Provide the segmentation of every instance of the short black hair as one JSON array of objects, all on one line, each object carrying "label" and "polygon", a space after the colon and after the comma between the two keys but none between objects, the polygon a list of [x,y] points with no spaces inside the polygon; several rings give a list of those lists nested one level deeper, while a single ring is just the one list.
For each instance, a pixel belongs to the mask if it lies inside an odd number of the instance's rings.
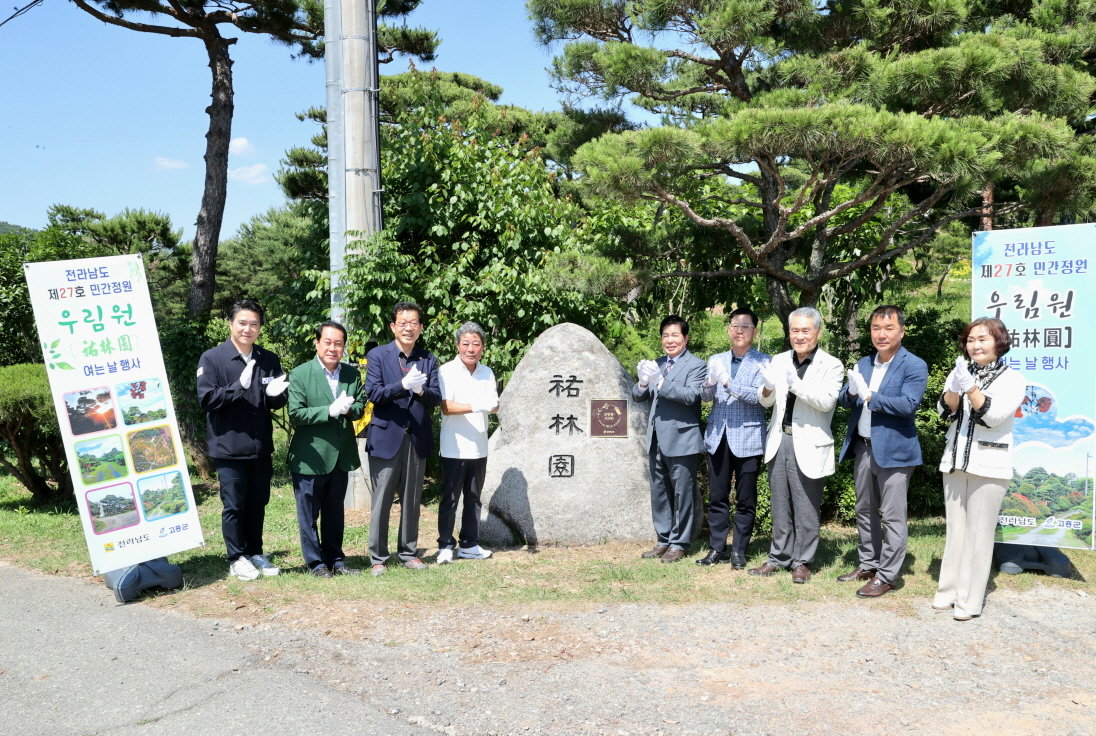
[{"label": "short black hair", "polygon": [[683,336],[688,336],[689,332],[689,326],[687,321],[683,318],[672,313],[663,319],[660,324],[660,335],[667,327],[675,324],[680,326],[680,330]]},{"label": "short black hair", "polygon": [[423,310],[417,303],[409,301],[400,301],[395,304],[392,310],[392,323],[396,322],[398,313],[404,311],[415,311],[418,316],[417,318],[420,323],[423,321]]},{"label": "short black hair", "polygon": [[900,307],[893,305],[880,305],[873,310],[869,317],[869,326],[876,317],[896,317],[900,327],[906,327],[906,318],[904,312]]},{"label": "short black hair", "polygon": [[752,310],[746,307],[739,307],[732,311],[728,317],[728,322],[733,321],[735,316],[744,315],[750,318],[755,329],[759,323],[759,318]]},{"label": "short black hair", "polygon": [[322,335],[324,329],[330,327],[338,330],[342,333],[344,343],[347,339],[348,335],[346,328],[338,322],[333,320],[327,320],[320,324],[316,329],[315,334],[315,338],[317,341],[321,339]]},{"label": "short black hair", "polygon": [[249,299],[240,299],[233,303],[231,307],[227,318],[229,322],[234,321],[236,315],[241,311],[250,311],[254,312],[258,315],[260,325],[265,324],[265,310],[257,301]]}]

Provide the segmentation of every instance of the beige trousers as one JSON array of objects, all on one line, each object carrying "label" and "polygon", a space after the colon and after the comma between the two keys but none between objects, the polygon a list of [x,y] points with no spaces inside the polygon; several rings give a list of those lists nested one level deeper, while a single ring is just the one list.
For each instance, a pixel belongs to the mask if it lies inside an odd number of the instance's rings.
[{"label": "beige trousers", "polygon": [[995,531],[1000,507],[1006,492],[1007,480],[976,476],[960,470],[943,474],[946,518],[946,539],[938,585],[933,604],[937,609],[952,605],[956,617],[976,616],[981,614],[992,563]]}]

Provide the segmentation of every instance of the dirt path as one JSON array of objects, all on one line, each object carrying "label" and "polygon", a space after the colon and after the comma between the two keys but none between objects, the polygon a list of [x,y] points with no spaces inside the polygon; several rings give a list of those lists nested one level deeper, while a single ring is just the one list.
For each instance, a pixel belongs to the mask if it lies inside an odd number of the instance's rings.
[{"label": "dirt path", "polygon": [[495,734],[694,734],[794,736],[798,734],[984,734],[1086,736],[1096,733],[1096,696],[1093,663],[1096,652],[1096,607],[1087,592],[1038,587],[1026,592],[994,591],[983,617],[963,624],[919,601],[910,615],[859,601],[746,606],[734,603],[686,606],[618,605],[566,611],[532,605],[488,609],[351,601],[299,601],[281,610],[222,601],[222,613],[203,614],[213,630],[234,630],[265,658],[306,673],[335,689],[381,705],[387,713],[416,726],[453,736]]}]

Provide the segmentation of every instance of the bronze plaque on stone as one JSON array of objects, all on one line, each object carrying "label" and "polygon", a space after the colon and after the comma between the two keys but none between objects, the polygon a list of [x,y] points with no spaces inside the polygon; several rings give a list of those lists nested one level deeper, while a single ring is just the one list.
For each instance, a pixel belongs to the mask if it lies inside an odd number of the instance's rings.
[{"label": "bronze plaque on stone", "polygon": [[602,438],[628,438],[628,401],[621,399],[613,400],[591,400],[590,436]]}]

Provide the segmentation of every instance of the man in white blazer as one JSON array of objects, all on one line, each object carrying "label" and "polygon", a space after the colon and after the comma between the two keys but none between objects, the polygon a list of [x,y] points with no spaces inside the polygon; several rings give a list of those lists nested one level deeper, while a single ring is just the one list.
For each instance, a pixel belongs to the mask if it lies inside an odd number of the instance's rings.
[{"label": "man in white blazer", "polygon": [[794,583],[805,583],[812,577],[810,568],[819,542],[820,509],[825,478],[834,472],[835,460],[831,421],[845,372],[839,360],[817,346],[821,331],[821,315],[816,309],[805,307],[793,311],[788,319],[792,349],[775,356],[763,373],[763,388],[759,403],[773,409],[767,433],[765,459],[769,466],[769,480],[771,499],[772,541],[768,558],[764,564],[748,571],[751,575],[770,576],[782,569],[790,569]]}]

